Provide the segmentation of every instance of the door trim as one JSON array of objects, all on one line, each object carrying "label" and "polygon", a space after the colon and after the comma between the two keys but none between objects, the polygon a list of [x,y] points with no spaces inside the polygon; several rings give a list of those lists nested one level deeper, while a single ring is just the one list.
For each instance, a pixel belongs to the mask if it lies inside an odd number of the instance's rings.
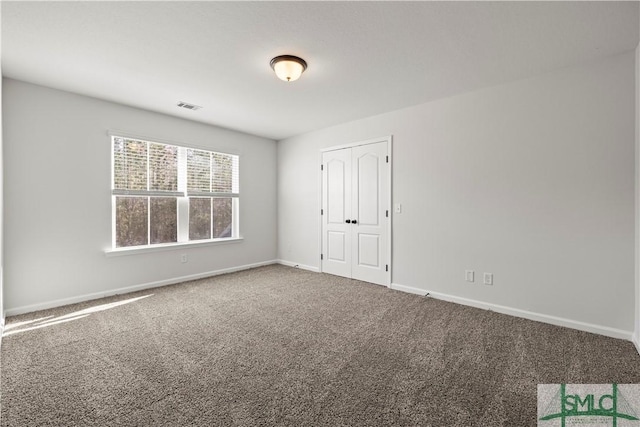
[{"label": "door trim", "polygon": [[[318,172],[318,185],[319,193],[318,207],[319,226],[318,233],[319,237],[318,242],[319,243],[317,255],[319,260],[322,253],[323,240],[321,211],[323,204],[323,188],[322,183],[323,179],[322,175],[323,171],[321,170],[323,155],[326,152],[333,151],[360,146],[385,142],[387,143],[387,155],[389,158],[389,171],[388,178],[389,191],[387,203],[387,208],[389,212],[389,220],[387,230],[387,237],[388,241],[387,250],[387,259],[389,270],[387,277],[388,281],[386,287],[391,288],[393,268],[392,262],[393,246],[392,233],[393,225],[393,211],[392,207],[393,193],[393,154],[393,135],[390,135],[357,142],[338,145],[320,149],[319,153]],[[319,272],[323,272],[323,261],[320,259],[319,268]]]}]

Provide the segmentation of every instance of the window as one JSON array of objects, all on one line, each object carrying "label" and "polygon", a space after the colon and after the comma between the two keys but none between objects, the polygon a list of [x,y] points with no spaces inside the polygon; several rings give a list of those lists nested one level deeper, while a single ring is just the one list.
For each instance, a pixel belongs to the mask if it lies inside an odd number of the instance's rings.
[{"label": "window", "polygon": [[112,136],[112,193],[113,215],[113,248],[179,243],[236,238],[238,234],[239,180],[239,156],[118,136]]}]

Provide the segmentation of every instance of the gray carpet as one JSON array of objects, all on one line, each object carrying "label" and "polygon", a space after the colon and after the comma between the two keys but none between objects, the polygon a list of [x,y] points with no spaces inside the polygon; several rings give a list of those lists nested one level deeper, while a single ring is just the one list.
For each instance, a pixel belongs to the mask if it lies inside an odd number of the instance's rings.
[{"label": "gray carpet", "polygon": [[1,426],[243,426],[266,425],[316,426],[536,426],[537,383],[640,383],[640,358],[631,343],[390,290],[376,285],[279,266],[261,268],[9,318],[1,353]]}]

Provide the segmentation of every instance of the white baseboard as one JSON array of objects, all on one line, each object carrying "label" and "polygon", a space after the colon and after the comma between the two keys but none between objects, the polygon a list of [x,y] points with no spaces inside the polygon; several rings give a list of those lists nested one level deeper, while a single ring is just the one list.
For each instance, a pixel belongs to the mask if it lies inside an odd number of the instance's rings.
[{"label": "white baseboard", "polygon": [[277,262],[279,264],[291,267],[298,268],[314,272],[320,272],[318,267],[316,267],[300,264],[293,262],[280,259],[278,259]]},{"label": "white baseboard", "polygon": [[390,288],[396,290],[397,290],[408,293],[420,295],[424,296],[431,292],[418,288],[416,288],[402,285],[394,283],[391,283]]},{"label": "white baseboard", "polygon": [[93,293],[41,303],[6,309],[6,316],[11,316],[67,305],[96,299],[116,295],[129,293],[142,290],[164,286],[228,273],[279,263],[276,259],[262,262],[233,267],[212,271],[200,273],[163,280],[137,285]]},{"label": "white baseboard", "polygon": [[637,334],[633,334],[632,341],[638,353],[640,354],[640,343]]},{"label": "white baseboard", "polygon": [[[633,341],[633,332],[578,321],[514,308],[465,298],[403,285],[392,283],[390,288],[393,289],[413,294],[424,295],[429,294],[429,296],[437,299],[469,306],[536,321],[598,334],[630,341]],[[640,348],[635,341],[636,348]]]}]

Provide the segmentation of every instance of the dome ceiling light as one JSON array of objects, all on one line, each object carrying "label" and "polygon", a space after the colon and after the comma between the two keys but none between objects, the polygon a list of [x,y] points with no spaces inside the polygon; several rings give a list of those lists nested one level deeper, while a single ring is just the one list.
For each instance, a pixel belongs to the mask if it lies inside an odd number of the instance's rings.
[{"label": "dome ceiling light", "polygon": [[290,55],[282,55],[274,58],[270,61],[271,68],[273,69],[277,76],[281,80],[289,82],[297,80],[306,69],[308,64],[301,58]]}]

